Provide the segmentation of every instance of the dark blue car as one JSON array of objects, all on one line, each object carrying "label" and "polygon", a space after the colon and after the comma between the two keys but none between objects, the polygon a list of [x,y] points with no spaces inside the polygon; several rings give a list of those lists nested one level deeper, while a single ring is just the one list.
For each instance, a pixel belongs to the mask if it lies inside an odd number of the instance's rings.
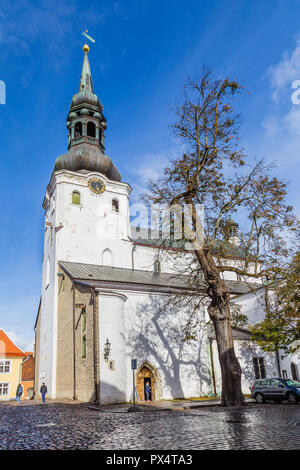
[{"label": "dark blue car", "polygon": [[262,403],[266,400],[271,400],[279,403],[284,400],[288,400],[292,404],[296,404],[300,399],[300,382],[291,379],[273,378],[268,378],[264,379],[257,379],[254,383],[250,389],[251,391],[251,396],[255,399],[257,403]]}]

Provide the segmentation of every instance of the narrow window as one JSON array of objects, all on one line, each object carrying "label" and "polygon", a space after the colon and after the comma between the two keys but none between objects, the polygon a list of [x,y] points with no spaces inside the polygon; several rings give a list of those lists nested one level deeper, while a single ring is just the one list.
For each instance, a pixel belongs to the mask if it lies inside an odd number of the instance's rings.
[{"label": "narrow window", "polygon": [[154,262],[154,272],[155,274],[159,274],[161,271],[161,264],[159,260],[157,258]]},{"label": "narrow window", "polygon": [[84,333],[86,329],[86,312],[85,307],[82,311],[82,332]]},{"label": "narrow window", "polygon": [[175,226],[175,216],[173,211],[171,212],[170,213],[170,236],[171,240],[174,240]]},{"label": "narrow window", "polygon": [[264,359],[264,358],[260,357],[259,360],[259,364],[261,376],[262,378],[266,378],[265,364]]},{"label": "narrow window", "polygon": [[75,127],[75,138],[82,136],[82,123],[80,122],[76,122]]},{"label": "narrow window", "polygon": [[113,199],[112,202],[112,207],[113,211],[118,212],[119,212],[119,200],[117,199]]},{"label": "narrow window", "polygon": [[72,196],[72,204],[79,205],[80,205],[81,201],[80,193],[77,191],[73,191]]},{"label": "narrow window", "polygon": [[260,357],[259,358],[255,357],[254,359],[253,357],[253,363],[255,375],[256,380],[257,379],[264,378],[266,377],[266,373],[265,368],[264,358]]},{"label": "narrow window", "polygon": [[113,266],[113,254],[111,250],[107,248],[108,249],[103,250],[102,255],[102,265],[109,266]]},{"label": "narrow window", "polygon": [[82,338],[82,358],[86,358],[86,335],[83,335]]},{"label": "narrow window", "polygon": [[293,380],[298,381],[298,375],[297,366],[293,363],[291,363],[291,372],[292,378]]},{"label": "narrow window", "polygon": [[92,122],[88,122],[87,125],[87,136],[89,136],[95,138],[96,134],[96,127],[94,123]]},{"label": "narrow window", "polygon": [[82,310],[82,347],[82,358],[85,358],[86,356],[86,311],[84,307]]}]

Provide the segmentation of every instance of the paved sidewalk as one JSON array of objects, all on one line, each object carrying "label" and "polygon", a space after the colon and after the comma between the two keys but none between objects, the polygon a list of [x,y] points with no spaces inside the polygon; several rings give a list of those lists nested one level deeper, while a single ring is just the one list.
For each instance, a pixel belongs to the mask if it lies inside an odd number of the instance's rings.
[{"label": "paved sidewalk", "polygon": [[[172,410],[156,407],[153,411],[153,404],[139,405],[152,412],[128,413],[128,404],[121,404],[109,407],[122,412],[100,412],[89,409],[87,403],[81,404],[77,402],[64,403],[56,401],[43,404],[37,401],[35,405],[25,403],[19,407],[10,404],[0,405],[0,423],[1,429],[0,450],[108,450],[141,450],[174,451],[194,449],[201,450],[291,450],[300,449],[300,405],[264,403],[259,405],[255,403],[247,406],[230,408],[210,405],[206,407],[202,405],[197,408],[180,410],[174,406]],[[186,399],[181,405],[190,403]]]},{"label": "paved sidewalk", "polygon": [[[222,405],[220,399],[209,399],[207,400],[181,400],[171,401],[165,400],[149,402],[141,402],[135,403],[140,412],[156,411],[181,411],[207,407],[218,406]],[[91,403],[87,403],[76,400],[66,399],[55,399],[57,400],[47,399],[46,403],[42,403],[41,399],[34,399],[32,400],[22,400],[20,406],[28,406],[39,405],[43,406],[59,404],[74,405],[86,404],[88,408],[97,411],[121,413],[119,412],[127,412],[128,408],[133,405],[130,403],[100,405]],[[1,401],[0,405],[18,406],[16,400],[11,400],[9,401]],[[255,403],[255,400],[246,397],[245,399],[247,403]]]},{"label": "paved sidewalk", "polygon": [[[221,400],[219,399],[211,399],[207,400],[192,400],[184,401],[186,400],[176,402],[172,401],[167,401],[155,402],[155,405],[158,406],[166,407],[169,409],[189,409],[212,406],[216,406],[221,405]],[[246,404],[247,403],[255,403],[255,400],[250,398],[245,397]]]},{"label": "paved sidewalk", "polygon": [[[155,401],[148,403],[147,402],[135,403],[138,410],[142,412],[155,411],[180,411],[201,408],[205,407],[220,406],[221,404],[221,399],[210,399],[208,400],[195,400],[169,401],[165,400],[159,401]],[[132,406],[132,404],[123,404],[103,405],[89,404],[88,408],[96,411],[121,413],[122,412],[127,412],[128,408]],[[255,403],[255,400],[246,397],[245,399],[246,403]]]}]

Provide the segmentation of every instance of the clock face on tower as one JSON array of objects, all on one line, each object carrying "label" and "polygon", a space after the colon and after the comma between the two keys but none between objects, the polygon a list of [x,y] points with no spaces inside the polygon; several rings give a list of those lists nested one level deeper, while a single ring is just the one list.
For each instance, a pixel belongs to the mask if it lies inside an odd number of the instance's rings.
[{"label": "clock face on tower", "polygon": [[91,178],[88,182],[88,186],[91,191],[96,194],[102,194],[105,190],[106,188],[104,182],[97,178]]}]

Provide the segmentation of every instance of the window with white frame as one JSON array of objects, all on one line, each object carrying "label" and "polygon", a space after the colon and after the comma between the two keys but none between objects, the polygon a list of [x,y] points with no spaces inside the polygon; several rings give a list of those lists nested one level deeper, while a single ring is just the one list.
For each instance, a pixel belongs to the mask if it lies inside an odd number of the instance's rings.
[{"label": "window with white frame", "polygon": [[264,358],[262,357],[254,357],[253,359],[253,363],[255,375],[256,380],[257,379],[262,378],[266,378],[266,374]]},{"label": "window with white frame", "polygon": [[9,360],[1,360],[0,363],[0,373],[10,373],[11,371],[11,361]]},{"label": "window with white frame", "polygon": [[5,396],[9,394],[9,383],[0,383],[0,396]]}]

